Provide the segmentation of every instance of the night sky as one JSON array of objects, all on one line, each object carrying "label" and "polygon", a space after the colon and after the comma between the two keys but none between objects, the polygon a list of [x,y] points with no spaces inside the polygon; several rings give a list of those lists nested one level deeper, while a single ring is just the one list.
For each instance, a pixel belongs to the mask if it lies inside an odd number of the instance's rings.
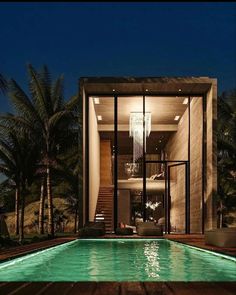
[{"label": "night sky", "polygon": [[[23,88],[27,90],[27,81],[26,64],[31,63],[37,70],[46,64],[54,78],[63,73],[65,78],[65,95],[67,99],[77,92],[79,77],[90,76],[208,76],[218,78],[218,88],[219,92],[236,88],[236,3],[200,3],[151,3],[115,3],[70,3],[0,3],[0,72],[8,78],[14,78]],[[0,95],[0,112],[9,111],[9,106],[6,98]]]}]

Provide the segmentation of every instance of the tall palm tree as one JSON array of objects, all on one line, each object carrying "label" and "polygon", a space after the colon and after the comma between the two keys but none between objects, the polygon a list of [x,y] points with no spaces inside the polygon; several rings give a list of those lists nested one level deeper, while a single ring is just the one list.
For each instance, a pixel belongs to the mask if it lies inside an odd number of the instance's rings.
[{"label": "tall palm tree", "polygon": [[28,65],[29,83],[30,98],[13,79],[11,80],[9,85],[10,91],[10,98],[15,108],[16,114],[12,116],[8,114],[0,117],[0,122],[10,129],[27,132],[32,140],[36,142],[40,148],[41,152],[41,163],[45,168],[46,188],[46,192],[48,203],[48,235],[53,238],[54,234],[53,210],[51,169],[56,162],[56,155],[59,147],[61,152],[65,151],[71,142],[70,126],[74,124],[73,119],[73,114],[71,110],[71,101],[68,105],[64,102],[63,95],[63,77],[59,77],[53,84],[47,67],[44,67],[42,71],[38,72],[30,65]]}]

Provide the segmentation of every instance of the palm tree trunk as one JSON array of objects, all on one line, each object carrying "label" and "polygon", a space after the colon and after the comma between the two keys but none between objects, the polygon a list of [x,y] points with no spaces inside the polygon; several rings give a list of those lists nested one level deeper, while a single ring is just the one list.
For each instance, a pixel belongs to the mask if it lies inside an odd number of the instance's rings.
[{"label": "palm tree trunk", "polygon": [[24,216],[25,204],[25,200],[24,189],[22,189],[21,198],[21,216],[20,221],[19,236],[19,241],[21,244],[24,238]]},{"label": "palm tree trunk", "polygon": [[74,232],[76,235],[77,225],[77,219],[78,211],[76,208],[75,215],[74,228]]},{"label": "palm tree trunk", "polygon": [[53,204],[52,200],[51,185],[51,181],[50,168],[48,163],[47,168],[47,191],[48,209],[48,234],[50,237],[54,237],[54,230],[53,213]]},{"label": "palm tree trunk", "polygon": [[219,221],[220,225],[220,228],[224,227],[223,226],[223,206],[221,200],[220,202],[220,217],[219,215],[220,219],[220,223]]},{"label": "palm tree trunk", "polygon": [[20,188],[16,187],[15,192],[15,234],[18,235],[19,235],[19,189]]},{"label": "palm tree trunk", "polygon": [[42,178],[41,187],[40,201],[39,206],[39,234],[44,234],[44,211],[45,195],[45,181],[44,177]]}]

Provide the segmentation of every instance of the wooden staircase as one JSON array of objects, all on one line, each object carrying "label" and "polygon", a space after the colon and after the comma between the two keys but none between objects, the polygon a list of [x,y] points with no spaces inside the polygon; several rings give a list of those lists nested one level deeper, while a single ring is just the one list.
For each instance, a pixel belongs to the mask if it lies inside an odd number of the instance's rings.
[{"label": "wooden staircase", "polygon": [[111,233],[113,230],[113,188],[111,187],[100,187],[99,192],[94,220],[96,222],[105,222],[106,230],[107,233]]}]

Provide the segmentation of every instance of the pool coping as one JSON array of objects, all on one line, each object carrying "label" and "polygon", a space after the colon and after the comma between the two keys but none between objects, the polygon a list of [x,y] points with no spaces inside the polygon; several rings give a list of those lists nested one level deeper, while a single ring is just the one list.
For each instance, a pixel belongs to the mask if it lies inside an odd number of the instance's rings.
[{"label": "pool coping", "polygon": [[[38,252],[40,252],[44,250],[46,250],[53,247],[63,245],[69,242],[77,240],[77,238],[73,237],[74,238],[70,237],[71,238],[55,238],[55,239],[38,242],[27,245],[17,246],[18,247],[9,248],[3,251],[8,252],[9,252],[9,256],[8,253],[4,254],[0,253],[0,265],[5,262],[7,262],[17,258]],[[22,250],[22,252],[16,253],[12,255],[11,252],[17,250],[17,248],[23,249]],[[27,249],[27,246],[31,246],[34,248],[30,249]],[[8,257],[4,258],[1,258],[2,255],[6,255]],[[47,242],[46,246],[45,244],[44,246],[44,242]],[[24,252],[24,247],[26,248]],[[40,244],[43,243],[42,245]]]},{"label": "pool coping", "polygon": [[[169,236],[164,238],[167,239],[171,241],[177,242],[181,244],[186,245],[190,247],[196,248],[203,251],[214,253],[216,253],[224,256],[224,255],[229,257],[234,258],[236,259],[236,248],[233,248],[219,247],[206,244],[202,245],[197,245],[191,241],[187,241],[179,240],[179,238]],[[230,253],[228,249],[234,249],[235,253]]]}]

